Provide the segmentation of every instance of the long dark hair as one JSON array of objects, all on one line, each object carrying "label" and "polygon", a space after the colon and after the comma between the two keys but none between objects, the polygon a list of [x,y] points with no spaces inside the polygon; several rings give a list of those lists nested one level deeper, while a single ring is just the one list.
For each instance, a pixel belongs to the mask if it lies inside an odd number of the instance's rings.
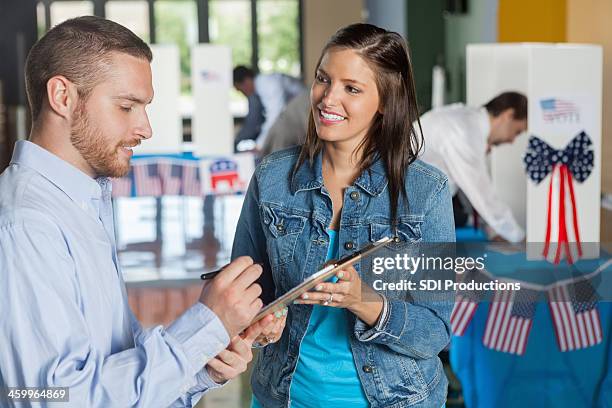
[{"label": "long dark hair", "polygon": [[[415,160],[422,146],[422,135],[413,76],[408,47],[405,41],[399,34],[369,24],[357,23],[342,28],[333,35],[323,49],[316,66],[315,73],[325,53],[332,49],[348,49],[356,51],[366,62],[374,72],[383,114],[377,112],[371,127],[355,152],[363,151],[360,173],[367,170],[377,158],[381,158],[387,171],[389,195],[391,206],[391,220],[395,225],[401,195],[407,203],[407,196],[404,182],[408,166]],[[294,170],[294,172],[308,159],[311,165],[315,156],[323,149],[323,143],[317,136],[312,109],[309,114],[307,136]],[[418,123],[419,134],[417,134],[413,124]]]}]

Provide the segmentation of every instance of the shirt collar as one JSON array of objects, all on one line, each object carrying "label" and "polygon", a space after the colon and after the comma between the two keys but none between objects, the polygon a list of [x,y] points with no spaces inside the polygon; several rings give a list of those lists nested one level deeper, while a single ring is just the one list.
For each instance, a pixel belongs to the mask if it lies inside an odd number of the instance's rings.
[{"label": "shirt collar", "polygon": [[480,127],[481,133],[484,137],[485,144],[489,143],[488,142],[489,134],[491,129],[491,125],[488,112],[485,107],[480,107],[478,111],[478,126]]},{"label": "shirt collar", "polygon": [[[291,182],[291,190],[293,194],[301,191],[319,188],[323,187],[322,164],[322,152],[319,152],[315,157],[311,167],[308,160],[304,161],[293,175]],[[387,184],[387,179],[384,164],[378,156],[371,166],[367,169],[356,179],[355,184],[371,195],[378,196],[385,188]]]},{"label": "shirt collar", "polygon": [[62,159],[45,149],[29,141],[17,141],[15,147],[11,163],[22,165],[32,169],[40,174],[56,186],[82,208],[86,205],[91,205],[95,199],[94,207],[99,210],[99,202],[102,197],[110,196],[111,184],[106,176],[94,179]]}]

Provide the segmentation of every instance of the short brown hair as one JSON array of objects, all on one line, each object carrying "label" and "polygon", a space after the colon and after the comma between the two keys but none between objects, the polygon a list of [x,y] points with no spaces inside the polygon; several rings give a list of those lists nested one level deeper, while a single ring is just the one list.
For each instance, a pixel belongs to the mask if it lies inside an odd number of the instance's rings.
[{"label": "short brown hair", "polygon": [[112,21],[92,16],[85,16],[68,20],[54,27],[35,43],[28,55],[25,66],[26,90],[33,120],[38,119],[47,90],[47,83],[53,76],[62,75],[77,85],[79,97],[86,99],[92,89],[103,80],[109,68],[109,57],[112,52],[120,52],[151,61],[152,53],[148,45],[128,29]]},{"label": "short brown hair", "polygon": [[517,92],[510,91],[508,92],[504,92],[491,99],[488,103],[484,105],[488,112],[495,118],[508,109],[513,109],[514,113],[512,118],[519,120],[526,119],[528,114],[528,101],[526,96]]}]

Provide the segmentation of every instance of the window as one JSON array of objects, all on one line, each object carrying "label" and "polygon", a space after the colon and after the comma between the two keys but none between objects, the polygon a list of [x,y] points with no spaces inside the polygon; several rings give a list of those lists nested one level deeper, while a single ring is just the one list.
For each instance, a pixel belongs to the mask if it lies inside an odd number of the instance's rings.
[{"label": "window", "polygon": [[106,1],[105,10],[106,18],[114,21],[128,28],[141,38],[147,42],[150,41],[149,29],[150,25],[149,21],[148,4],[146,0],[129,0],[125,1],[119,0]]},{"label": "window", "polygon": [[250,66],[252,53],[251,42],[251,5],[249,0],[211,0],[209,3],[209,34],[211,43],[227,45],[232,49],[232,61],[233,65],[245,65]]},{"label": "window", "polygon": [[94,11],[94,6],[92,1],[54,1],[50,5],[50,23],[52,27],[68,19],[86,15],[93,15]]},{"label": "window", "polygon": [[[147,42],[178,44],[180,52],[182,110],[189,116],[191,101],[191,47],[201,41],[231,46],[233,65],[244,65],[258,68],[262,73],[279,72],[299,76],[301,71],[301,51],[300,14],[301,0],[182,0],[39,0],[37,7],[37,21],[40,37],[51,27],[73,17],[98,13],[127,27]],[[246,98],[232,89],[232,110],[236,116],[245,115],[247,107]],[[198,20],[207,15],[207,22]],[[207,8],[207,13],[199,8]],[[258,34],[253,39],[253,32]]]},{"label": "window", "polygon": [[262,73],[281,72],[295,76],[300,76],[300,60],[298,2],[294,0],[259,0],[257,4],[259,47],[259,68]]},{"label": "window", "polygon": [[155,13],[156,43],[170,43],[178,45],[180,54],[181,84],[181,93],[186,94],[191,94],[191,47],[198,43],[198,32],[197,9],[195,1],[191,0],[159,0],[154,2]]}]

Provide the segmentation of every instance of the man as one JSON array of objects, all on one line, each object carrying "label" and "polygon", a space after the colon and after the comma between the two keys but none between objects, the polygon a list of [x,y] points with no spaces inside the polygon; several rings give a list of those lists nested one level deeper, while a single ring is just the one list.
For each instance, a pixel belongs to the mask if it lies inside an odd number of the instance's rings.
[{"label": "man", "polygon": [[153,98],[150,64],[152,53],[145,43],[124,27],[98,17],[82,17],[64,22],[51,30],[32,47],[26,62],[26,87],[33,120],[29,141],[18,142],[10,165],[0,177],[0,342],[0,406],[14,406],[16,399],[9,397],[4,387],[67,387],[69,401],[63,407],[192,406],[204,392],[243,372],[251,358],[250,344],[270,323],[271,317],[247,329],[243,337],[239,336],[261,307],[260,288],[255,282],[262,270],[247,257],[235,260],[203,289],[199,301],[167,328],[142,329],[130,311],[117,257],[112,216],[110,178],[124,175],[128,170],[133,147],[152,136],[145,107]]},{"label": "man", "polygon": [[245,140],[255,140],[257,146],[260,150],[266,141],[269,130],[273,123],[289,101],[306,89],[299,79],[280,73],[255,75],[252,70],[244,66],[237,66],[233,72],[233,86],[247,97],[249,111],[235,140],[237,144]]},{"label": "man", "polygon": [[273,152],[281,150],[293,146],[303,144],[306,138],[308,123],[308,116],[310,112],[310,92],[304,91],[291,100],[277,118],[269,130],[266,139],[261,148],[261,157],[265,156]]},{"label": "man", "polygon": [[527,99],[524,95],[514,92],[504,92],[494,98],[481,108],[471,108],[459,103],[433,110],[424,114],[420,119],[425,141],[424,151],[420,159],[437,167],[447,174],[451,191],[455,196],[460,188],[473,207],[493,231],[491,239],[518,242],[524,240],[525,234],[514,218],[509,207],[497,197],[487,169],[486,156],[492,147],[507,143],[512,143],[516,137],[527,129]]}]

